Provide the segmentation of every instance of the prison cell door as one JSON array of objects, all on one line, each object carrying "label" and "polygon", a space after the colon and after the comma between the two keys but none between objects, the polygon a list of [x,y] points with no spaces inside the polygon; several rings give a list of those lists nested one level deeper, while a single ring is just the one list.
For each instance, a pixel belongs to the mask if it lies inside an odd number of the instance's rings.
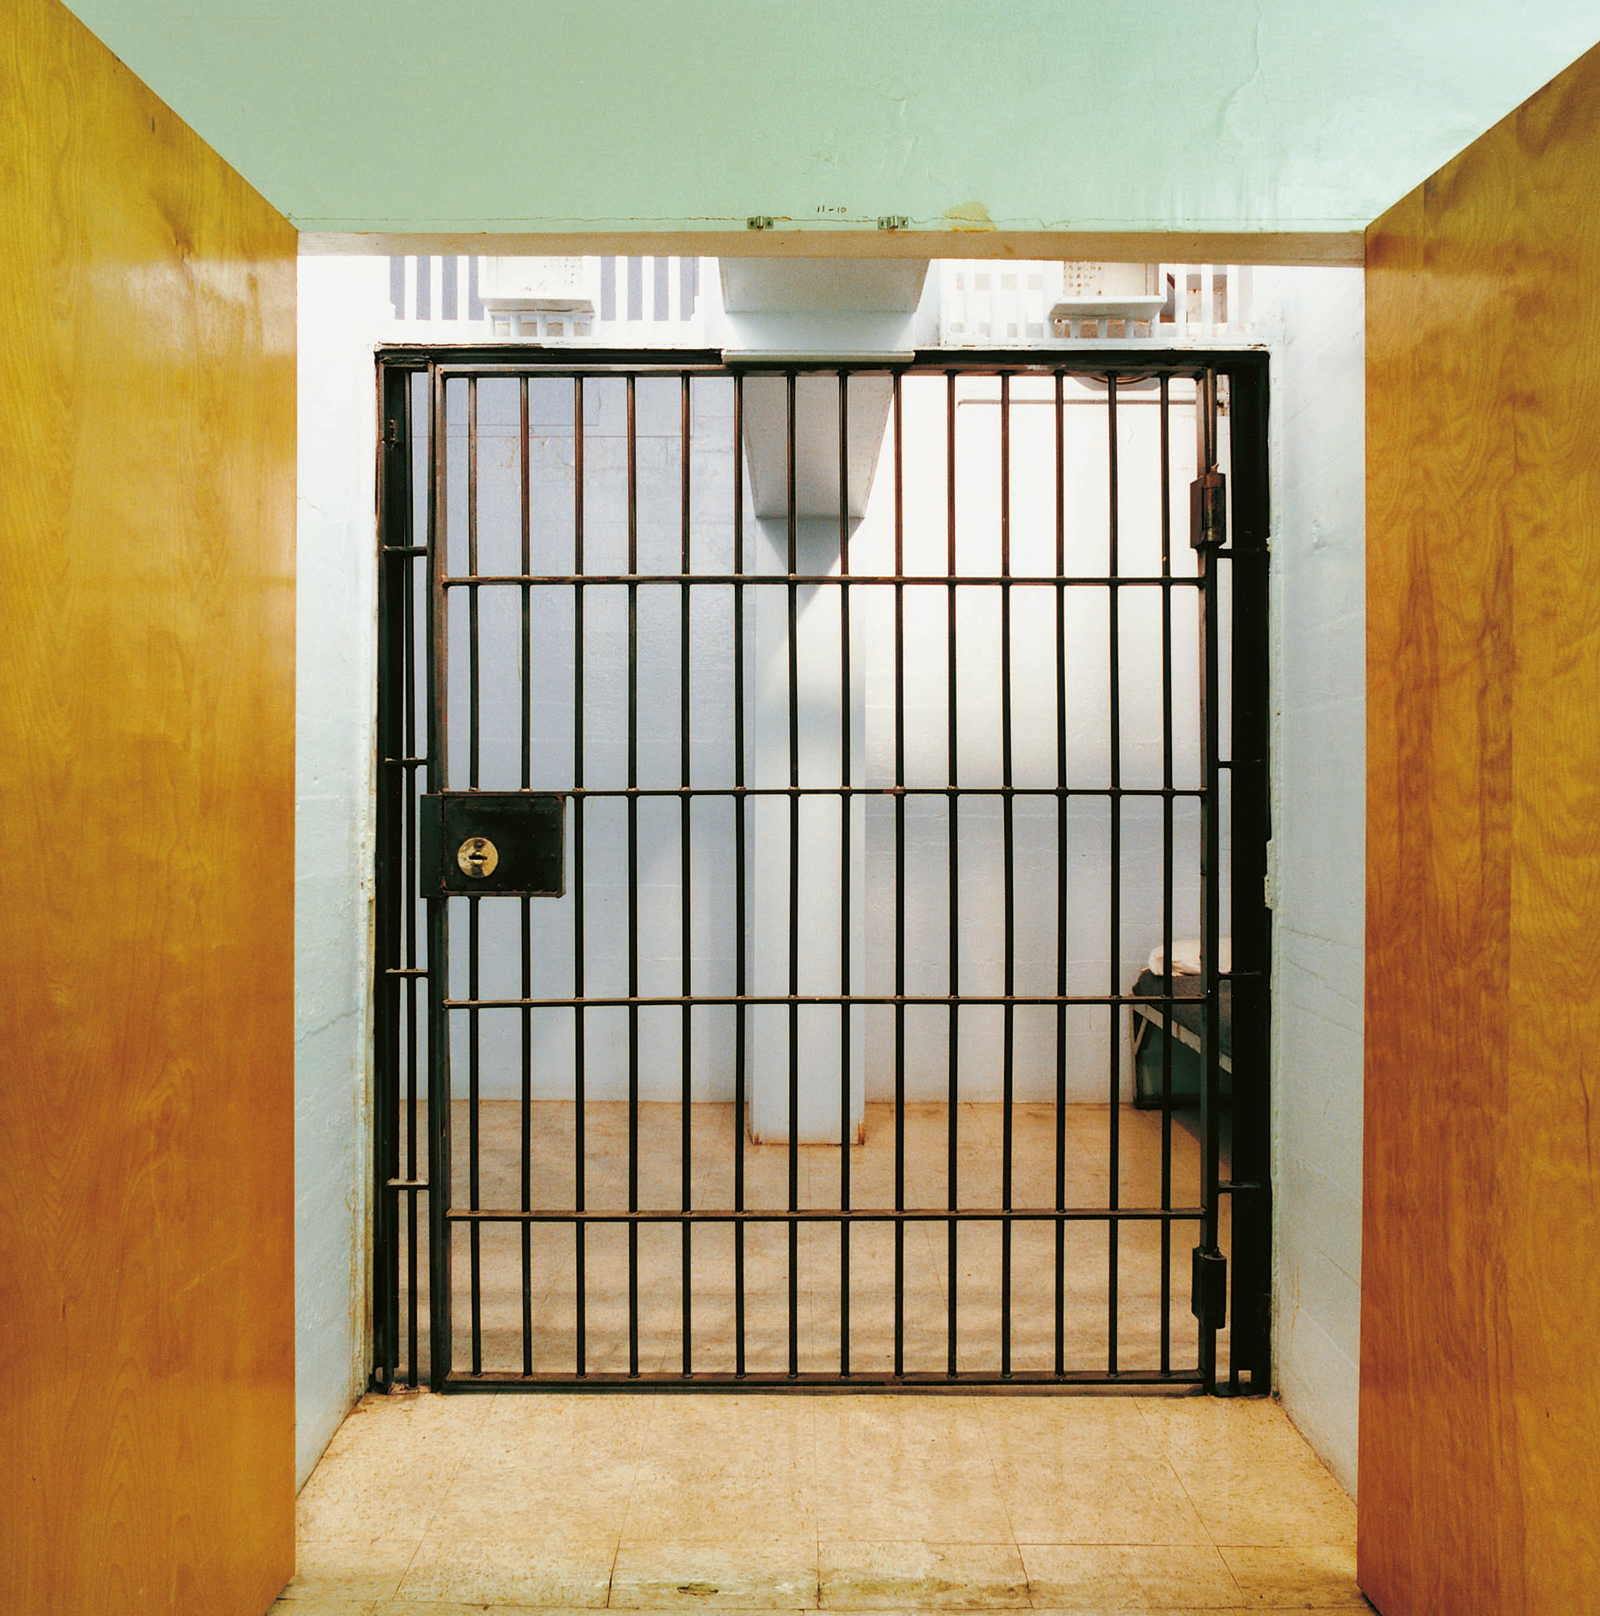
[{"label": "prison cell door", "polygon": [[[715,355],[505,350],[382,358],[376,1381],[450,1389],[1169,1385],[1261,1391],[1268,1387],[1266,1143],[1267,1034],[1265,373],[1258,356],[935,355],[903,368],[726,368]],[[1198,975],[1178,974],[1174,943],[1198,936]]]}]

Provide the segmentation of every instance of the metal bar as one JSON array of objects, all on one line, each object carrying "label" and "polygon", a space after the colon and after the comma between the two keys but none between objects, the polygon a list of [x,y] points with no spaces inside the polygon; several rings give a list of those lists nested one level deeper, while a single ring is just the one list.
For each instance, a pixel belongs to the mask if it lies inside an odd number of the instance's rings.
[{"label": "metal bar", "polygon": [[[639,1006],[631,1001],[628,1008],[628,1197],[631,1210],[638,1207],[639,1151]],[[628,885],[627,894],[628,972],[630,1001],[637,997],[639,989],[638,881],[638,798],[627,798]],[[628,585],[627,781],[630,788],[638,785],[638,586]],[[638,545],[636,375],[626,377],[627,537],[629,574],[636,574]],[[628,1246],[629,1374],[639,1374],[638,1261],[637,1225],[630,1224]]]},{"label": "metal bar", "polygon": [[[531,586],[524,586],[521,596],[520,636],[518,659],[521,677],[521,740],[520,781],[523,791],[532,788]],[[531,1204],[532,1116],[531,1009],[520,1011],[519,1046],[521,1069],[520,1157],[523,1204]],[[531,523],[528,377],[519,377],[519,437],[518,456],[521,565],[524,572],[531,572]],[[523,1227],[521,1251],[523,1373],[533,1373],[532,1333],[533,1321],[531,1228]],[[521,897],[519,946],[522,996],[531,998],[531,898]]]},{"label": "metal bar", "polygon": [[[1109,767],[1112,786],[1121,785],[1121,732],[1119,598],[1114,590],[1108,596]],[[1110,803],[1110,899],[1108,953],[1111,993],[1120,992],[1121,904],[1121,799],[1113,797]],[[1121,1078],[1120,1013],[1114,1006],[1109,1013],[1109,1112],[1110,1200],[1117,1207],[1120,1195],[1120,1100]],[[1107,392],[1108,451],[1108,566],[1113,575],[1119,571],[1119,508],[1117,402],[1117,379],[1110,377]],[[1119,1250],[1115,1223],[1108,1228],[1108,1372],[1116,1374],[1118,1365]]]},{"label": "metal bar", "polygon": [[[469,1206],[476,1209],[480,1199],[480,1088],[481,1066],[479,1010],[469,1010]],[[469,1237],[470,1329],[472,1373],[482,1372],[482,1320],[480,1243],[475,1229]],[[469,991],[475,999],[479,991],[480,969],[480,899],[468,897],[468,962]]]},{"label": "metal bar", "polygon": [[[681,1127],[680,1150],[681,1198],[686,1213],[692,1204],[692,1011],[687,1001],[681,1014]],[[687,792],[691,775],[691,653],[690,592],[686,583],[680,593],[680,645],[679,738],[681,783]],[[680,898],[682,990],[686,1001],[692,994],[691,894],[691,797],[680,797]],[[681,378],[680,419],[681,568],[688,575],[691,563],[691,382],[687,373]],[[685,1376],[692,1372],[692,1240],[690,1223],[686,1219],[681,1231],[682,1367]]]},{"label": "metal bar", "polygon": [[[469,789],[476,789],[479,780],[480,750],[479,706],[480,700],[480,659],[478,591],[469,592],[468,634],[469,671]],[[477,421],[478,417],[477,380],[470,377],[467,382],[467,561],[469,575],[478,576]]]},{"label": "metal bar", "polygon": [[[428,1081],[430,1385],[441,1391],[452,1366],[452,1254],[448,1215],[451,1191],[451,1088],[448,1027],[443,1005],[448,991],[448,899],[437,896],[428,899],[429,1037]],[[430,442],[434,457],[428,511],[430,618],[426,667],[428,728],[425,746],[428,791],[443,792],[447,784],[448,688],[448,620],[442,580],[446,565],[447,436],[445,383],[435,370],[430,387]]]},{"label": "metal bar", "polygon": [[[840,736],[841,932],[840,993],[849,994],[851,986],[851,840],[852,720],[849,589],[840,589]],[[840,1005],[840,1208],[847,1211],[851,1206],[850,1157],[854,1131],[852,1094],[851,1015],[848,1005]],[[839,374],[839,550],[841,579],[849,577],[849,376],[843,369]],[[850,1238],[848,1221],[840,1223],[840,1375],[850,1375]]]},{"label": "metal bar", "polygon": [[[675,587],[686,583],[699,587],[762,584],[774,587],[847,587],[871,582],[942,587],[949,581],[943,574],[904,574],[898,568],[894,574],[856,575],[846,580],[834,573],[788,573],[750,574],[698,572],[692,574],[672,572],[590,574],[578,581],[566,574],[464,574],[447,576],[444,587],[474,590],[490,587],[510,587],[525,584],[543,585],[616,586],[629,585]],[[1164,580],[1157,576],[1141,576],[1016,574],[1008,578],[999,573],[962,575],[962,585],[1056,588],[1162,589],[1172,587],[1200,588],[1199,580],[1187,578]]]},{"label": "metal bar", "polygon": [[[1220,1136],[1219,1002],[1217,968],[1219,937],[1220,819],[1216,797],[1219,748],[1217,557],[1202,547],[1197,562],[1207,585],[1203,592],[1200,628],[1202,757],[1205,782],[1212,792],[1202,805],[1201,892],[1201,962],[1206,1012],[1202,1025],[1203,1058],[1200,1103],[1202,1217],[1199,1235],[1200,1260],[1219,1258],[1218,1195]],[[1215,469],[1215,375],[1205,377],[1197,399],[1197,475]],[[1216,1381],[1217,1325],[1210,1314],[1199,1319],[1199,1365],[1206,1389],[1214,1390]]]},{"label": "metal bar", "polygon": [[[628,347],[588,347],[575,359],[570,350],[522,350],[508,360],[505,345],[433,347],[392,343],[374,350],[383,359],[420,365],[436,352],[444,355],[438,368],[451,377],[530,373],[566,377],[616,372],[641,374],[703,370],[740,375],[837,372],[838,358],[758,360],[742,357],[732,364],[716,349],[641,349]],[[1059,368],[1072,375],[1099,382],[1109,373],[1142,377],[1161,372],[1188,379],[1198,379],[1219,352],[1136,344],[1081,352],[1043,347],[1023,351],[1013,347],[917,350],[908,360],[859,365],[860,374],[942,373],[953,367],[964,374],[997,376],[1004,369],[1018,375],[1048,374]],[[1230,351],[1225,357],[1236,362],[1240,356]]]},{"label": "metal bar", "polygon": [[[744,1207],[744,1167],[746,1116],[746,1018],[747,956],[746,913],[746,830],[745,796],[736,796],[735,851],[735,1026],[734,1207]],[[744,567],[743,378],[736,375],[733,380],[733,534],[734,780],[740,794],[745,788],[745,704],[744,594],[741,576]],[[735,1227],[735,1374],[742,1378],[745,1372],[745,1336],[744,1235],[742,1225]]]},{"label": "metal bar", "polygon": [[[787,1082],[788,1118],[788,1193],[790,1210],[798,1209],[799,1059],[798,1015],[799,953],[799,772],[797,587],[792,581],[797,573],[796,442],[796,376],[791,372],[786,377],[786,460],[787,572],[791,580],[787,596],[787,713],[790,781],[788,927],[788,966],[789,990]],[[788,1233],[788,1366],[791,1377],[798,1373],[798,1223],[791,1220]]]},{"label": "metal bar", "polygon": [[[373,1385],[386,1390],[394,1381],[398,1360],[399,1200],[386,1189],[389,1176],[398,1173],[401,1045],[401,986],[391,963],[401,958],[404,876],[401,821],[406,782],[404,776],[384,775],[379,778],[377,797],[373,1004],[374,1020],[374,1236],[372,1278],[373,1316]],[[406,686],[403,672],[405,604],[411,566],[385,552],[389,540],[404,535],[409,495],[409,432],[403,430],[407,377],[379,371],[377,400],[381,426],[377,451],[379,532],[378,577],[378,702],[376,720],[378,754],[401,750]]]},{"label": "metal bar", "polygon": [[1199,1390],[1199,1377],[1191,1372],[1163,1378],[1153,1371],[1124,1371],[1114,1383],[1094,1372],[1078,1372],[1056,1377],[1046,1372],[1019,1372],[1008,1382],[991,1373],[967,1372],[952,1381],[940,1374],[856,1374],[846,1383],[828,1372],[804,1372],[792,1378],[783,1372],[736,1375],[701,1373],[687,1380],[679,1374],[642,1374],[636,1378],[617,1374],[595,1374],[580,1383],[559,1375],[520,1376],[491,1372],[475,1379],[451,1379],[449,1389],[454,1392],[501,1393],[587,1390],[613,1392],[676,1392],[689,1393],[750,1390],[799,1393],[960,1394],[973,1389],[1032,1396],[1065,1387],[1110,1394],[1160,1388],[1176,1395]]},{"label": "metal bar", "polygon": [[1267,847],[1271,835],[1269,756],[1270,726],[1268,379],[1265,369],[1230,372],[1230,481],[1232,489],[1231,760],[1231,901],[1233,1046],[1231,1172],[1241,1183],[1232,1204],[1232,1325],[1229,1336],[1230,1380],[1238,1390],[1246,1373],[1250,1392],[1263,1396],[1271,1391],[1271,1285],[1270,1096],[1272,912],[1267,903]]},{"label": "metal bar", "polygon": [[[468,1011],[468,1154],[469,1206],[478,1207],[480,1195],[481,1111],[480,1011]],[[479,787],[481,740],[481,688],[478,595],[469,596],[468,638],[469,642],[469,790]],[[476,377],[467,380],[467,543],[469,571],[478,571],[478,406]],[[482,1329],[480,1232],[475,1226],[469,1230],[469,1301],[471,1362],[473,1375],[482,1372]],[[468,897],[468,955],[469,999],[477,1000],[480,990],[480,924],[479,899]]]},{"label": "metal bar", "polygon": [[818,785],[798,787],[780,786],[763,787],[657,787],[573,788],[558,794],[568,798],[637,798],[801,796],[960,797],[1085,797],[1200,798],[1204,796],[1203,788],[1165,790],[1157,787],[963,786],[931,786],[835,787]]},{"label": "metal bar", "polygon": [[[1003,911],[1003,982],[1007,1001],[1003,1011],[1002,1096],[1002,1206],[1011,1207],[1014,1165],[1014,1006],[1008,1001],[1015,990],[1014,799],[1008,795],[1002,797]],[[1002,578],[1010,578],[1010,375],[1000,377],[1000,545]],[[1011,630],[1009,587],[1001,589],[1001,721],[1002,785],[1012,786]],[[1001,1229],[1001,1371],[1003,1378],[1011,1374],[1011,1314],[1012,1260],[1011,1228],[1008,1222]]]},{"label": "metal bar", "polygon": [[[957,588],[958,537],[956,448],[957,374],[953,369],[946,374],[946,390],[947,658],[947,769],[949,784],[947,827],[949,939],[948,945],[949,1043],[947,1062],[947,1139],[946,1144],[947,1206],[953,1213],[959,1206],[959,1115],[960,1093],[959,1021],[960,950],[959,744]],[[951,1217],[946,1229],[947,1297],[947,1375],[956,1377],[958,1364],[959,1255],[957,1218]]]},{"label": "metal bar", "polygon": [[[1174,715],[1172,621],[1172,599],[1170,589],[1162,594],[1162,710],[1163,784],[1170,787],[1174,779]],[[1172,798],[1163,799],[1162,932],[1164,992],[1172,994],[1175,827]],[[1169,377],[1160,378],[1160,494],[1162,577],[1171,577],[1171,455]],[[1172,1040],[1170,1022],[1163,1027],[1161,1087],[1161,1194],[1163,1207],[1172,1205]],[[1170,1225],[1162,1225],[1160,1269],[1161,1280],[1160,1365],[1164,1372],[1171,1367],[1171,1248]]]},{"label": "metal bar", "polygon": [[[733,1005],[755,1006],[818,1005],[874,1005],[947,1006],[953,1003],[970,1006],[1054,1006],[1058,1004],[1110,1007],[1126,1005],[1159,1006],[1173,1001],[1166,995],[1102,994],[1069,994],[1063,998],[1054,994],[902,994],[809,994],[693,995],[692,1003],[698,1006]],[[572,997],[447,999],[441,1008],[451,1010],[572,1007],[577,1002],[592,1008],[663,1007],[681,1006],[685,1001],[682,995],[597,995],[576,999]],[[1194,1003],[1192,999],[1180,998],[1179,1002]]]},{"label": "metal bar", "polygon": [[[404,876],[402,888],[405,946],[406,1069],[403,1096],[405,1119],[407,1176],[415,1180],[418,1169],[418,1046],[422,1016],[417,993],[418,979],[428,973],[418,966],[418,911],[422,901],[418,892],[417,853],[418,778],[415,769],[404,776]],[[416,752],[416,701],[417,637],[420,629],[426,639],[426,603],[418,625],[415,599],[420,577],[416,563],[404,568],[404,613],[403,686],[405,707],[403,747],[408,754]],[[407,1385],[416,1388],[419,1377],[419,1234],[416,1196],[407,1199]],[[405,400],[409,442],[414,424],[412,393],[408,386]],[[414,526],[414,488],[407,497],[407,532]],[[426,591],[426,566],[420,574],[421,585]],[[408,481],[412,462],[408,453]]]},{"label": "metal bar", "polygon": [[[574,1075],[575,1205],[581,1211],[586,1203],[586,1019],[584,1005],[586,943],[585,918],[584,804],[581,794],[574,805],[573,845],[574,941]],[[574,480],[573,575],[582,576],[584,568],[585,465],[585,398],[583,377],[574,378]],[[574,589],[574,783],[581,789],[585,774],[584,597],[581,586]],[[582,1224],[575,1228],[574,1259],[575,1374],[581,1378],[586,1374],[586,1238]]]},{"label": "metal bar", "polygon": [[677,1225],[682,1222],[766,1224],[854,1222],[865,1223],[943,1223],[953,1217],[959,1221],[1004,1224],[1019,1222],[1050,1223],[1060,1218],[1085,1222],[1198,1222],[1207,1214],[1204,1207],[1170,1209],[1153,1207],[1077,1208],[877,1208],[849,1209],[803,1207],[760,1209],[599,1209],[583,1211],[529,1208],[454,1209],[449,1215],[451,1222],[483,1222],[592,1223]]},{"label": "metal bar", "polygon": [[[1057,994],[1065,998],[1068,982],[1068,875],[1069,869],[1067,775],[1066,591],[1058,588],[1056,603],[1056,680],[1055,685],[1057,780],[1058,791],[1056,864],[1057,868]],[[1064,1003],[1057,1005],[1055,1037],[1056,1066],[1055,1206],[1066,1205],[1066,1127],[1067,1011]],[[1055,571],[1059,575],[1065,572],[1065,458],[1062,372],[1054,376]],[[1065,1222],[1057,1219],[1054,1230],[1054,1364],[1057,1375],[1065,1372]]]},{"label": "metal bar", "polygon": [[[894,798],[895,812],[895,972],[896,994],[894,1025],[895,1068],[894,1089],[894,1188],[896,1209],[905,1205],[905,989],[906,985],[905,822],[905,762],[904,583],[896,581],[894,591],[895,784],[901,790]],[[900,374],[896,373],[892,382],[892,439],[894,494],[894,550],[896,579],[904,572],[903,410]],[[904,1373],[904,1234],[902,1224],[895,1223],[894,1264],[894,1324],[893,1361],[895,1375]]]}]

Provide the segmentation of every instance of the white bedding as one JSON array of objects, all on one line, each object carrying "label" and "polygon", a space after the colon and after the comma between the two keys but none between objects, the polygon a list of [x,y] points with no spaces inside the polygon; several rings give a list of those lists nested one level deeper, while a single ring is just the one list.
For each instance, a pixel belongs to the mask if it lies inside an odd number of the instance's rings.
[{"label": "white bedding", "polygon": [[[1201,975],[1201,941],[1197,939],[1175,939],[1173,943],[1173,975]],[[1231,937],[1219,938],[1217,969],[1224,973],[1231,972]],[[1154,975],[1166,975],[1165,950],[1158,945],[1149,955],[1148,968]]]}]

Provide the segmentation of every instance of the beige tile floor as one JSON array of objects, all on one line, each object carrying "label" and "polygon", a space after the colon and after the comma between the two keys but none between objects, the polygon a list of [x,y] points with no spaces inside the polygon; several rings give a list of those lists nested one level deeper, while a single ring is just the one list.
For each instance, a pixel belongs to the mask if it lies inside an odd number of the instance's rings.
[{"label": "beige tile floor", "polygon": [[464,1616],[464,1612],[612,1608],[636,1610],[1049,1610],[1084,1614],[1124,1611],[1367,1610],[1354,1581],[1354,1507],[1273,1402],[1185,1397],[556,1394],[367,1397],[342,1427],[300,1497],[298,1573],[275,1608],[283,1616]]},{"label": "beige tile floor", "polygon": [[[1161,1205],[1163,1133],[1160,1115],[1124,1106],[1069,1105],[1063,1112],[1067,1204],[1086,1207],[1110,1205],[1112,1128],[1118,1132],[1116,1188],[1123,1207]],[[747,1206],[787,1207],[790,1155],[784,1145],[753,1145],[741,1137],[730,1104],[690,1106],[690,1186],[695,1207],[731,1207],[735,1142],[743,1154]],[[1107,1225],[1067,1225],[1063,1241],[1061,1310],[1066,1367],[1097,1372],[1107,1368],[1111,1317]],[[534,1371],[571,1373],[576,1363],[576,1255],[571,1226],[534,1225],[528,1246]],[[903,1250],[905,1369],[946,1371],[951,1284],[947,1224],[908,1224]],[[1158,1224],[1124,1223],[1118,1232],[1117,1361],[1120,1370],[1161,1367],[1162,1243]],[[1001,1232],[995,1224],[960,1227],[954,1282],[959,1370],[997,1370],[1000,1365]],[[850,1234],[850,1364],[857,1372],[893,1368],[895,1241],[887,1225],[855,1225]],[[641,1228],[638,1263],[640,1369],[677,1372],[683,1365],[683,1239],[679,1226]],[[1011,1256],[1012,1368],[1054,1368],[1057,1252],[1051,1224],[1014,1225]],[[801,1371],[838,1371],[842,1333],[839,1226],[803,1223],[799,1228],[796,1336]],[[747,1370],[788,1370],[788,1230],[783,1223],[747,1226],[744,1254]],[[627,1236],[621,1225],[598,1225],[585,1234],[585,1366],[589,1371],[627,1370],[629,1361]],[[728,1226],[700,1225],[691,1241],[691,1364],[698,1370],[734,1368],[734,1231]],[[481,1367],[486,1370],[523,1370],[521,1234],[516,1225],[485,1225],[479,1236]],[[958,1204],[985,1209],[1002,1205],[1002,1107],[974,1103],[957,1108]],[[571,1207],[574,1203],[575,1107],[546,1101],[532,1106],[529,1183],[534,1207]],[[639,1206],[666,1210],[682,1205],[682,1110],[676,1105],[645,1104],[638,1123]],[[591,1103],[585,1110],[585,1193],[591,1209],[627,1206],[628,1109],[623,1104]],[[905,1115],[905,1197],[908,1207],[947,1205],[949,1110],[942,1104],[911,1104]],[[521,1205],[521,1107],[515,1102],[483,1102],[479,1124],[479,1206]],[[1055,1197],[1056,1111],[1050,1105],[1020,1104],[1013,1109],[1013,1205],[1049,1208]],[[849,1152],[853,1207],[894,1206],[894,1108],[870,1105],[863,1143]],[[1197,1337],[1188,1294],[1195,1224],[1178,1223],[1170,1245],[1169,1362],[1176,1370],[1197,1366]],[[842,1166],[838,1146],[798,1150],[799,1205],[838,1207]],[[467,1229],[457,1227],[454,1254],[454,1366],[472,1365],[471,1246]],[[1179,1116],[1171,1128],[1171,1205],[1198,1201],[1199,1155],[1192,1117]],[[458,1206],[469,1198],[469,1110],[461,1103],[453,1118],[453,1188]],[[418,1370],[426,1368],[426,1258],[420,1262]],[[1228,1203],[1224,1198],[1222,1238],[1228,1248]],[[1227,1363],[1227,1332],[1219,1342],[1219,1364]]]}]

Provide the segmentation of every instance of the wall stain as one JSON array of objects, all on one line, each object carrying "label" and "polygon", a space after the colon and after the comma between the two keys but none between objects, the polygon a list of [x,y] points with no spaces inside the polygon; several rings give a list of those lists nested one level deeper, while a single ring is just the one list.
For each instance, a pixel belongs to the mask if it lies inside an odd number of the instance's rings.
[{"label": "wall stain", "polygon": [[980,201],[973,200],[956,204],[944,210],[941,216],[943,221],[952,229],[960,231],[992,231],[997,229],[986,205]]}]

